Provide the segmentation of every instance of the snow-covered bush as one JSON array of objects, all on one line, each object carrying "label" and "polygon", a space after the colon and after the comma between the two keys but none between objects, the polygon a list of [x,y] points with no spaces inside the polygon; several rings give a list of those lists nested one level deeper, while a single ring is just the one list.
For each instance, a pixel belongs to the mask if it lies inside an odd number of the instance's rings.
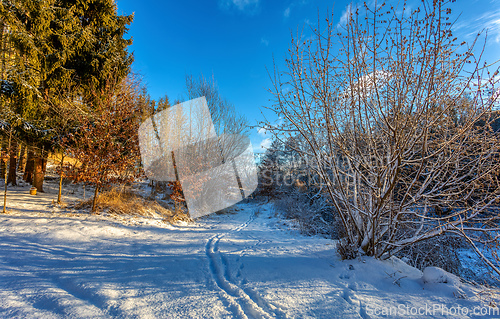
[{"label": "snow-covered bush", "polygon": [[457,285],[460,283],[460,279],[456,276],[438,267],[427,267],[423,270],[423,274],[422,279],[425,283],[431,284],[436,283],[445,283],[453,285]]},{"label": "snow-covered bush", "polygon": [[432,266],[439,267],[450,273],[460,276],[464,271],[457,253],[458,249],[462,248],[467,244],[460,237],[448,235],[444,235],[413,244],[406,247],[398,253],[398,257],[405,259],[406,263],[423,271],[427,267]]},{"label": "snow-covered bush", "polygon": [[282,217],[295,220],[297,222],[301,232],[306,235],[320,235],[329,238],[338,239],[340,230],[339,229],[340,224],[330,220],[332,216],[330,209],[323,198],[318,198],[312,201],[309,195],[296,189],[290,189],[282,194],[275,201],[275,205],[278,211],[282,213]]},{"label": "snow-covered bush", "polygon": [[499,71],[484,68],[480,59],[481,48],[458,42],[451,29],[449,1],[440,0],[425,2],[415,9],[388,7],[385,3],[356,9],[342,24],[335,23],[332,16],[327,18],[324,26],[320,24],[312,28],[312,36],[293,38],[285,71],[275,68],[272,91],[276,102],[273,108],[282,119],[278,124],[266,123],[268,131],[283,139],[292,138],[300,142],[295,149],[312,172],[320,177],[323,186],[322,193],[328,198],[332,213],[341,221],[347,243],[365,254],[385,259],[414,244],[448,233],[463,236],[482,258],[500,275],[499,260],[489,259],[477,247],[479,241],[497,242],[498,216],[496,205],[500,200],[499,170],[500,136],[490,125],[496,117],[492,111],[500,96],[494,78]]}]

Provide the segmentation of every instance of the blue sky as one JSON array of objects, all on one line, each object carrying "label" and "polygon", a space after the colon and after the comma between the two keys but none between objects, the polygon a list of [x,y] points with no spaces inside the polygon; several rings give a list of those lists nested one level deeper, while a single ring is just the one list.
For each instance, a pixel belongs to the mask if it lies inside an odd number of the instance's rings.
[{"label": "blue sky", "polygon": [[[262,107],[271,105],[272,96],[266,91],[272,84],[265,69],[273,70],[273,56],[278,66],[282,66],[291,38],[291,33],[316,22],[319,14],[320,18],[324,18],[328,9],[332,10],[338,22],[346,12],[351,1],[299,0],[206,0],[164,1],[142,0],[117,0],[119,14],[135,14],[135,19],[128,33],[133,39],[132,51],[135,57],[134,70],[143,76],[150,95],[156,99],[166,94],[172,101],[182,98],[186,74],[213,76],[218,84],[221,94],[234,104],[238,112],[246,116],[251,125],[257,125],[264,118],[261,112],[271,120],[276,120],[276,116]],[[485,56],[489,62],[500,59],[500,0],[475,0],[469,1],[459,0],[452,6],[454,15],[461,15],[455,27],[459,39],[470,41],[479,30],[487,29],[489,38]],[[260,134],[255,127],[250,134],[255,151],[261,150],[269,141],[267,136]],[[388,1],[395,4],[399,1]]]}]

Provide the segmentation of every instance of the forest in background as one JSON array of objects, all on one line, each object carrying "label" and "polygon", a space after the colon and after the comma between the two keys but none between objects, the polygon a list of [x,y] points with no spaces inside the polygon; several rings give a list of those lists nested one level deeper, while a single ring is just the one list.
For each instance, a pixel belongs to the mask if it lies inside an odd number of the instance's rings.
[{"label": "forest in background", "polygon": [[[96,210],[97,195],[104,187],[131,182],[141,174],[140,156],[137,133],[140,123],[149,116],[170,106],[170,101],[166,95],[158,100],[151,99],[139,76],[132,71],[133,55],[127,50],[133,41],[127,38],[128,27],[133,20],[133,16],[118,16],[116,3],[112,0],[86,1],[27,1],[7,0],[0,3],[0,60],[1,87],[0,96],[1,177],[5,178],[5,194],[9,185],[16,186],[18,173],[23,173],[23,180],[42,192],[48,158],[58,162],[60,179],[57,203],[61,203],[61,191],[63,179],[92,185],[94,189],[92,212]],[[220,125],[225,124],[230,131],[239,132],[246,130],[245,119],[235,115],[234,106],[219,95],[214,79],[198,78],[188,75],[186,79],[186,98],[206,96],[213,116]],[[179,185],[172,182],[171,187],[179,193]]]}]

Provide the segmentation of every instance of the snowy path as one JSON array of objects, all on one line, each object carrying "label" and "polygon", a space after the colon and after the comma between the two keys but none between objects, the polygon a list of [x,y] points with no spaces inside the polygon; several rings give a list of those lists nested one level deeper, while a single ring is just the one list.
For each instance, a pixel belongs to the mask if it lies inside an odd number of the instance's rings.
[{"label": "snowy path", "polygon": [[[351,261],[339,261],[331,240],[301,236],[297,232],[280,226],[280,221],[273,217],[271,205],[244,204],[236,214],[212,215],[189,225],[175,226],[139,219],[123,223],[108,217],[86,215],[74,216],[62,213],[42,213],[19,211],[0,216],[0,318],[17,318],[363,318],[378,317],[368,308],[407,305],[418,307],[427,304],[441,304],[450,307],[457,304],[469,307],[483,305],[474,294],[478,292],[470,287],[445,284],[423,284],[419,271],[397,261],[382,262],[370,259]],[[456,299],[457,292],[467,295],[468,299]],[[474,317],[468,315],[451,317]]]},{"label": "snowy path", "polygon": [[[305,237],[287,236],[283,231],[272,226],[275,220],[271,222],[269,212],[262,212],[263,208],[256,207],[248,209],[252,212],[246,221],[240,218],[247,215],[241,213],[233,218],[239,222],[233,224],[233,228],[213,236],[206,244],[206,252],[209,262],[209,268],[214,282],[225,305],[232,313],[233,317],[244,318],[289,318],[309,316],[315,317],[321,314],[341,317],[349,314],[353,317],[360,317],[355,308],[338,298],[326,309],[315,309],[308,314],[303,311],[311,306],[305,305],[325,299],[322,295],[325,291],[313,281],[308,283],[311,272],[315,272],[314,268],[319,267],[323,268],[334,261],[320,258],[317,253],[321,252],[330,258],[334,256],[331,242],[320,239],[320,243]],[[305,241],[309,242],[305,247],[301,247]],[[297,298],[297,294],[302,294],[301,299]],[[287,289],[293,294],[288,296]],[[305,250],[309,251],[304,257]]]}]

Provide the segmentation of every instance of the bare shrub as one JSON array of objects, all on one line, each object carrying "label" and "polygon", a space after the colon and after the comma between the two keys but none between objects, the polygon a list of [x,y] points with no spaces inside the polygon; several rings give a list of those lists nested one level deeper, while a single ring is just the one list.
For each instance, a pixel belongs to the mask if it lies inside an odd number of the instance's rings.
[{"label": "bare shrub", "polygon": [[275,205],[283,215],[283,218],[297,220],[300,232],[306,235],[320,235],[328,238],[339,239],[339,224],[329,220],[333,216],[328,210],[332,208],[326,206],[321,200],[311,201],[311,198],[306,194],[291,190],[293,191],[283,193],[280,198],[275,200]]},{"label": "bare shrub", "polygon": [[404,258],[407,263],[412,266],[422,270],[426,267],[431,266],[439,267],[449,272],[459,276],[463,274],[463,269],[457,251],[459,248],[463,248],[466,244],[459,236],[445,235],[446,236],[435,237],[425,241],[419,242],[409,246],[407,246],[399,252],[398,257]]},{"label": "bare shrub", "polygon": [[337,242],[337,247],[336,245],[337,252],[343,261],[344,260],[348,260],[357,258],[359,256],[359,252],[356,246],[352,244],[344,237]]},{"label": "bare shrub", "polygon": [[93,92],[94,96],[100,96],[92,106],[92,112],[75,112],[74,117],[78,127],[75,131],[62,137],[60,143],[70,157],[74,157],[76,165],[70,165],[69,175],[80,181],[93,185],[94,189],[94,200],[91,211],[96,211],[99,191],[104,187],[118,183],[125,184],[130,182],[139,176],[140,168],[140,156],[138,132],[143,105],[140,101],[140,88],[137,78],[131,74],[119,82],[112,78],[108,80],[105,87],[99,92]]},{"label": "bare shrub", "polygon": [[[297,142],[295,149],[324,184],[324,190],[333,209],[329,210],[341,221],[347,243],[367,255],[385,259],[414,244],[448,233],[463,236],[492,270],[500,276],[500,259],[490,258],[481,251],[485,245],[498,242],[498,209],[494,207],[500,201],[500,136],[492,127],[496,114],[492,112],[500,93],[495,86],[498,69],[489,72],[481,60],[481,49],[474,44],[459,43],[451,30],[449,0],[425,1],[417,8],[392,8],[383,3],[374,7],[367,4],[352,13],[345,24],[337,25],[331,16],[311,29],[312,36],[300,34],[292,39],[285,71],[275,69],[273,76],[275,103],[272,108],[283,120],[279,124],[265,123],[267,130],[282,138],[294,138]],[[436,214],[435,206],[444,208],[440,215]]]}]

